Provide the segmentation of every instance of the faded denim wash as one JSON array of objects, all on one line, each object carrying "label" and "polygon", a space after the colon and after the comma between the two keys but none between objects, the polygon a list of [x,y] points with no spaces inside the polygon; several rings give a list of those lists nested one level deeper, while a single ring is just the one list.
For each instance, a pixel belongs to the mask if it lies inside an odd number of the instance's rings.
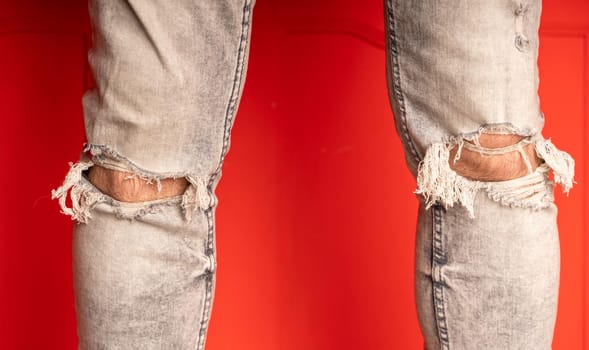
[{"label": "faded denim wash", "polygon": [[[419,320],[427,350],[483,350],[546,350],[551,348],[557,308],[560,259],[556,207],[553,201],[553,184],[558,182],[566,193],[573,186],[574,160],[567,154],[559,150],[541,134],[544,123],[538,96],[539,73],[537,65],[541,1],[486,0],[466,1],[444,0],[385,0],[385,8],[388,84],[398,133],[404,145],[407,163],[416,178],[420,196],[415,259],[415,290]],[[518,151],[528,168],[528,175],[508,181],[485,182],[464,178],[450,168],[450,161],[458,161],[463,147],[489,156]],[[482,133],[497,134],[516,134],[525,138],[516,144],[498,149],[487,149],[477,141]],[[544,162],[534,170],[523,148],[531,143]],[[449,158],[452,147],[458,149],[454,159]],[[553,173],[554,181],[548,179],[550,169]]]},{"label": "faded denim wash", "polygon": [[[202,1],[186,0],[162,1],[90,0],[89,7],[93,30],[93,46],[88,55],[96,86],[84,95],[83,104],[87,141],[79,162],[73,165],[62,187],[55,190],[52,196],[59,198],[63,211],[76,220],[73,237],[73,274],[80,349],[203,349],[214,298],[216,263],[215,232],[215,188],[221,175],[221,167],[230,145],[230,133],[242,91],[247,64],[254,0],[226,0]],[[120,202],[101,192],[86,179],[85,170],[96,164],[107,168],[126,171],[159,185],[159,179],[185,177],[190,184],[185,194],[173,198],[139,203]],[[67,193],[73,202],[71,208],[66,206]]]},{"label": "faded denim wash", "polygon": [[[215,237],[215,190],[230,143],[230,133],[243,87],[249,50],[253,0],[173,1],[90,0],[94,45],[88,55],[96,84],[83,98],[87,144],[60,188],[53,191],[63,210],[76,221],[73,239],[73,272],[80,349],[203,349],[214,298],[216,262]],[[549,170],[567,192],[573,184],[574,160],[542,137],[543,117],[539,107],[537,62],[540,1],[385,0],[388,87],[399,135],[405,147],[407,163],[416,178],[420,197],[415,265],[415,288],[419,318],[427,349],[462,350],[550,349],[556,312],[559,274],[559,243]],[[492,183],[466,179],[449,168],[450,148],[473,150],[488,155],[519,151],[524,161],[530,164],[522,148],[531,143],[545,163],[522,178]],[[125,171],[159,185],[163,178],[186,178],[190,184],[184,195],[139,203],[120,202],[96,189],[86,178],[87,169],[95,165]],[[482,133],[517,134],[525,137],[520,143],[500,149],[486,149],[477,142]]]}]

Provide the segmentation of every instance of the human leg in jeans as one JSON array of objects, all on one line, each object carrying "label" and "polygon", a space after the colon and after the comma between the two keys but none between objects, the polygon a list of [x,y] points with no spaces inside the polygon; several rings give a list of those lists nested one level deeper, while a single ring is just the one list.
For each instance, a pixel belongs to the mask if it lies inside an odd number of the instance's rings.
[{"label": "human leg in jeans", "polygon": [[[218,178],[244,76],[252,3],[179,1],[157,4],[95,0],[91,10],[96,33],[91,62],[98,86],[83,99],[89,144],[80,162],[73,166],[63,186],[53,193],[62,200],[63,210],[77,220],[74,236],[74,266],[77,310],[81,348],[203,348],[214,287],[214,188]],[[387,1],[387,46],[391,97],[400,134],[407,150],[408,165],[418,178],[419,192],[425,195],[420,210],[416,264],[416,289],[421,325],[429,349],[549,349],[554,321],[558,275],[558,244],[551,185],[545,177],[549,167],[567,191],[572,183],[572,160],[541,137],[542,122],[537,103],[537,40],[538,2],[395,1]],[[71,209],[64,204],[68,190],[73,200]],[[93,184],[84,178],[87,169]]]},{"label": "human leg in jeans", "polygon": [[574,162],[569,155],[559,150],[541,134],[544,122],[538,99],[538,28],[541,10],[541,0],[520,1],[385,0],[388,82],[398,133],[405,147],[407,163],[417,180],[420,203],[417,232],[415,267],[415,288],[419,320],[427,349],[460,350],[550,349],[556,316],[559,275],[559,246],[556,220],[557,210],[553,200],[553,182],[548,179],[549,170],[566,193],[573,184]]},{"label": "human leg in jeans", "polygon": [[[221,175],[221,167],[229,146],[230,132],[242,90],[247,64],[253,0],[179,0],[173,1],[91,0],[89,8],[93,27],[93,47],[88,56],[96,84],[83,98],[87,143],[77,164],[73,164],[62,186],[53,191],[53,197],[59,199],[63,211],[76,220],[73,237],[73,272],[80,349],[203,349],[214,295],[216,265],[214,212],[216,206],[215,187]],[[71,197],[71,207],[66,204],[66,197]]]}]

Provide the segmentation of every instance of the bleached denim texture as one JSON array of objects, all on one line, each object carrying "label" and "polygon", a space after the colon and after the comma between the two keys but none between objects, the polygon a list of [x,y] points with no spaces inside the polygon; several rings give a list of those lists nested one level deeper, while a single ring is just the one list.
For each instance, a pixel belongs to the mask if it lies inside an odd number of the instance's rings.
[{"label": "bleached denim texture", "polygon": [[[243,87],[247,64],[253,0],[166,1],[90,0],[94,45],[88,56],[96,84],[83,98],[87,140],[79,161],[72,166],[62,186],[53,192],[64,212],[76,220],[73,243],[73,270],[80,349],[203,349],[214,297],[216,262],[214,213],[217,201],[214,192],[230,142],[230,133]],[[558,233],[549,170],[567,192],[573,184],[574,160],[542,137],[543,118],[538,100],[538,29],[541,1],[385,0],[388,87],[399,135],[405,147],[408,166],[416,178],[420,196],[415,265],[415,286],[419,319],[428,350],[550,349],[556,312],[559,264]],[[492,183],[463,178],[449,168],[450,148],[471,149],[487,155],[504,152],[518,152],[531,143],[545,163],[522,178]],[[190,185],[184,194],[172,198],[136,203],[120,202],[99,191],[86,178],[87,169],[95,165],[128,172],[158,185],[162,178],[186,178]],[[477,143],[481,133],[516,134],[524,137],[521,143],[498,150],[485,149]]]},{"label": "bleached denim texture", "polygon": [[[90,0],[89,9],[93,30],[93,46],[88,55],[96,86],[83,96],[87,143],[77,164],[73,164],[62,186],[53,192],[53,198],[59,198],[63,211],[76,220],[73,237],[73,273],[80,349],[203,349],[214,297],[216,265],[215,229],[216,186],[221,175],[221,167],[230,145],[230,133],[241,95],[246,72],[254,0],[176,0],[172,1]],[[86,179],[86,170],[95,165],[129,172],[158,186],[163,178],[186,178],[190,185],[184,194],[173,198],[136,203],[120,202],[101,192]],[[68,195],[72,200],[71,208],[65,203]]]},{"label": "bleached denim texture", "polygon": [[[538,30],[541,12],[541,0],[456,1],[452,0],[385,0],[385,17],[387,48],[387,73],[390,97],[398,133],[404,145],[407,163],[417,181],[420,203],[416,242],[415,271],[415,293],[420,324],[427,350],[546,350],[551,348],[557,308],[560,258],[556,207],[553,201],[553,184],[560,183],[566,193],[573,185],[574,160],[567,154],[559,150],[541,134],[544,123],[538,96],[539,73],[537,64],[539,41]],[[459,160],[463,148],[478,152],[485,157],[518,151],[528,167],[528,174],[520,178],[497,182],[487,182],[464,178],[450,168],[450,162]],[[515,134],[524,138],[518,144],[498,149],[488,149],[480,145],[479,138],[482,133],[502,135]],[[522,148],[531,144],[543,162],[536,170]],[[450,149],[458,149],[455,159],[450,159]],[[549,179],[549,171],[553,172],[554,182]]]}]

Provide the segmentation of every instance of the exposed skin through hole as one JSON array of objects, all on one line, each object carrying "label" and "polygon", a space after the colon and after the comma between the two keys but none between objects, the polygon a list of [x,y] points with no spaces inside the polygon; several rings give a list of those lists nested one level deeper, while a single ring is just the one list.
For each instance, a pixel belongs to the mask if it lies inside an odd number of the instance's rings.
[{"label": "exposed skin through hole", "polygon": [[[88,177],[90,182],[104,193],[121,202],[139,202],[167,198],[183,194],[189,184],[185,178],[169,179],[161,179],[161,191],[157,190],[157,185],[137,177],[128,178],[131,173],[114,170],[95,165],[89,169]],[[519,151],[515,150],[504,154],[496,155],[485,155],[463,147],[459,161],[454,162],[454,158],[458,149],[457,145],[450,152],[449,164],[451,168],[460,175],[469,179],[488,182],[509,180],[527,175],[529,170]],[[480,145],[486,148],[500,148],[515,144],[524,138],[518,135],[486,134],[481,134],[479,138]],[[543,162],[536,154],[533,143],[523,147],[534,170]]]},{"label": "exposed skin through hole", "polygon": [[[464,148],[463,147],[459,161],[454,162],[454,158],[458,149],[458,145],[450,151],[450,156],[449,161],[451,169],[460,175],[469,179],[488,182],[509,180],[524,176],[528,174],[529,170],[521,154],[517,149],[504,154],[494,155],[489,155],[481,154],[475,151]],[[506,135],[500,134],[481,134],[479,138],[480,145],[486,148],[500,148],[515,144],[523,139],[523,136],[511,134]],[[537,155],[534,148],[534,144],[527,144],[523,148],[534,170],[543,162]]]},{"label": "exposed skin through hole", "polygon": [[138,177],[134,177],[128,178],[131,173],[114,170],[95,165],[89,169],[88,178],[91,183],[102,192],[121,202],[141,202],[172,197],[183,194],[189,184],[185,178],[167,179],[161,179],[161,191],[159,191],[155,182],[149,183],[145,180]]}]

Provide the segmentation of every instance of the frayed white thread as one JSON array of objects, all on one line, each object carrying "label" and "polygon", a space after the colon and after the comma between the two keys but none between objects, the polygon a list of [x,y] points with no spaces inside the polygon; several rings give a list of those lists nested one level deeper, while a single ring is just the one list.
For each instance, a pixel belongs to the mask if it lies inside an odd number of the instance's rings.
[{"label": "frayed white thread", "polygon": [[[81,183],[82,172],[94,165],[92,161],[87,162],[79,162],[75,164],[69,163],[70,169],[62,185],[58,188],[51,191],[52,199],[57,199],[61,208],[62,213],[81,223],[86,223],[91,217],[90,208],[103,198],[97,193],[88,191]],[[67,206],[66,201],[69,192],[72,204],[71,208]]]},{"label": "frayed white thread", "polygon": [[550,169],[547,164],[540,164],[535,171],[523,177],[504,181],[487,183],[485,187],[489,198],[506,206],[514,208],[523,208],[540,209],[548,207],[553,200],[553,184],[548,178],[548,173]]},{"label": "frayed white thread", "polygon": [[[458,148],[453,161],[454,165],[461,157],[462,151],[464,147],[465,142],[464,140],[460,140],[458,143]],[[478,143],[478,140],[477,141]]]},{"label": "frayed white thread", "polygon": [[197,191],[197,196],[199,207],[202,209],[208,209],[210,206],[210,202],[211,204],[210,198],[208,194],[207,186],[205,180],[201,177],[196,177]]},{"label": "frayed white thread", "polygon": [[[559,183],[567,195],[574,183],[574,160],[568,153],[558,150],[550,140],[540,140],[535,142],[535,149],[538,156],[544,159],[545,163],[534,170],[529,158],[523,149],[523,145],[532,143],[531,136],[515,144],[498,149],[487,149],[459,141],[451,145],[444,143],[432,144],[427,150],[424,158],[419,166],[417,178],[418,188],[415,193],[423,195],[425,199],[426,209],[437,203],[450,208],[456,203],[462,204],[468,212],[470,217],[474,219],[474,202],[476,195],[480,189],[485,189],[490,199],[510,207],[539,209],[547,207],[553,200],[552,191],[554,183],[548,179],[548,172],[552,169],[555,183]],[[453,161],[460,159],[462,147],[484,154],[490,155],[507,153],[515,150],[519,152],[529,172],[525,177],[499,182],[482,182],[468,179],[459,175],[451,169],[448,162],[450,158],[450,150],[458,144],[457,155]]]},{"label": "frayed white thread", "polygon": [[186,176],[189,174],[165,173],[154,174],[144,169],[139,167],[127,158],[121,155],[112,148],[105,145],[93,144],[85,144],[83,151],[83,153],[89,152],[95,164],[110,169],[128,173],[125,179],[139,178],[145,181],[149,184],[153,184],[155,182],[159,193],[162,189],[161,179],[170,178],[177,178]]},{"label": "frayed white thread", "polygon": [[472,144],[468,142],[464,143],[463,147],[471,151],[476,152],[483,155],[502,155],[514,151],[518,151],[523,150],[523,146],[533,143],[530,137],[525,137],[516,143],[507,146],[496,148],[489,148],[481,146],[476,138],[477,143]]},{"label": "frayed white thread", "polygon": [[189,181],[190,185],[185,192],[182,197],[181,207],[184,211],[185,217],[189,222],[191,220],[192,212],[198,208],[205,210],[211,207],[212,203],[211,197],[207,188],[206,181],[202,177],[198,176],[187,176],[187,180]]},{"label": "frayed white thread", "polygon": [[[57,199],[61,208],[62,213],[81,223],[87,223],[92,217],[91,210],[98,202],[111,202],[112,206],[116,206],[111,198],[96,190],[86,182],[82,180],[82,173],[96,164],[92,161],[81,161],[74,164],[70,162],[70,169],[62,185],[58,188],[51,191],[52,199]],[[185,219],[190,223],[193,211],[199,209],[205,210],[211,207],[214,203],[209,192],[204,178],[199,176],[187,176],[190,185],[182,195],[180,205],[184,213]],[[131,215],[124,214],[119,209],[117,212],[118,217],[125,218],[135,218],[151,212],[155,212],[157,207],[173,203],[166,201],[162,201],[158,203],[149,203],[146,207],[136,211]],[[148,183],[156,182],[159,192],[161,189],[161,183],[160,178],[151,177]],[[68,193],[72,203],[71,207],[68,207],[66,201]],[[144,179],[144,177],[135,174],[131,174],[125,179],[138,177]]]},{"label": "frayed white thread", "polygon": [[186,190],[182,196],[181,207],[184,213],[185,218],[189,223],[192,218],[192,212],[197,208],[196,189],[192,183]]},{"label": "frayed white thread", "polygon": [[480,136],[483,132],[483,129],[480,129],[478,134],[473,138],[473,141],[474,145],[480,148],[482,148],[482,145],[480,143]]},{"label": "frayed white thread", "polygon": [[546,140],[538,140],[535,145],[536,152],[540,158],[544,159],[547,165],[552,169],[554,177],[554,182],[560,184],[564,193],[568,194],[574,183],[574,171],[575,163],[573,158],[566,152],[558,150],[553,144],[550,139]]},{"label": "frayed white thread", "polygon": [[[145,181],[147,184],[151,184],[156,183],[157,191],[161,193],[162,187],[161,181],[159,177],[146,177],[138,174],[132,173],[130,173],[124,177],[124,180],[126,180],[138,178]],[[129,170],[124,168],[123,172],[129,172]],[[103,166],[107,168],[111,167],[105,166],[101,164],[101,166]],[[120,169],[115,169],[118,170]]]},{"label": "frayed white thread", "polygon": [[456,203],[462,204],[468,212],[470,217],[474,219],[474,202],[477,192],[481,187],[481,183],[477,181],[473,181],[459,175],[455,171],[451,169],[448,162],[450,155],[450,146],[444,143],[437,143],[431,145],[426,152],[425,156],[419,166],[418,170],[417,181],[418,187],[415,193],[423,195],[425,199],[426,210],[438,202],[447,207],[451,207]]},{"label": "frayed white thread", "polygon": [[522,158],[527,168],[528,172],[528,174],[532,174],[534,171],[534,170],[530,161],[529,158],[524,150],[522,145],[521,143],[517,143],[517,149]]}]

